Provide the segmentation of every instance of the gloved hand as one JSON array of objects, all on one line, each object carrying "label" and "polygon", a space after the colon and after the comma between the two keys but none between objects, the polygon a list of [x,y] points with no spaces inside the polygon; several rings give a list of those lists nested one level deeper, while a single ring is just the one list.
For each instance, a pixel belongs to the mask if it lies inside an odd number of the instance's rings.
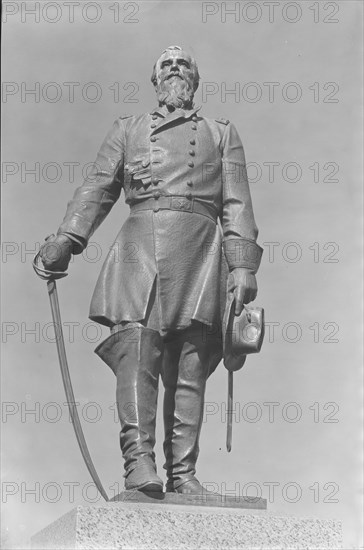
[{"label": "gloved hand", "polygon": [[60,234],[56,236],[54,234],[47,238],[45,243],[41,246],[40,253],[41,259],[45,269],[52,271],[66,271],[68,267],[72,254],[73,244],[72,240],[65,235]]},{"label": "gloved hand", "polygon": [[228,279],[228,292],[233,292],[235,299],[235,315],[240,315],[243,309],[243,305],[247,304],[255,299],[257,294],[257,284],[255,276],[250,269],[243,268],[235,268],[230,272]]}]

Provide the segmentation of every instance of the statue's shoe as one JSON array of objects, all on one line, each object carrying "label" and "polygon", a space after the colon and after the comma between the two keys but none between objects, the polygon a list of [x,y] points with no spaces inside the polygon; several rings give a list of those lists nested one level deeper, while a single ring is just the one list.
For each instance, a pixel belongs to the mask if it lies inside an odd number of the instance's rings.
[{"label": "statue's shoe", "polygon": [[168,481],[166,487],[166,492],[171,492],[183,494],[202,495],[212,496],[216,497],[220,497],[220,494],[209,491],[202,486],[196,478],[194,479],[187,480],[181,484],[176,487],[172,481]]},{"label": "statue's shoe", "polygon": [[137,490],[145,492],[163,492],[163,483],[157,474],[154,467],[151,465],[145,464],[141,464],[133,470],[126,475],[125,484],[125,490]]}]

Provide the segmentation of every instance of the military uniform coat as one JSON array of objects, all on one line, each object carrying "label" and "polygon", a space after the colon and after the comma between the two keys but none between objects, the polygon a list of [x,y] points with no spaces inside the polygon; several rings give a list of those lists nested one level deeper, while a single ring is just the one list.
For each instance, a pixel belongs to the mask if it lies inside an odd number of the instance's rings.
[{"label": "military uniform coat", "polygon": [[95,288],[90,309],[90,318],[109,327],[124,321],[143,321],[153,286],[157,280],[162,329],[179,329],[189,326],[194,319],[210,326],[221,320],[221,306],[226,280],[223,270],[222,251],[222,239],[245,239],[254,243],[257,235],[247,178],[243,147],[234,125],[225,119],[217,120],[200,117],[198,108],[187,111],[179,109],[170,114],[165,107],[138,116],[122,117],[116,120],[101,147],[92,173],[76,191],[58,233],[68,234],[75,242],[75,253],[80,252],[124,190],[126,203],[131,206],[131,213],[120,230],[104,264]]}]

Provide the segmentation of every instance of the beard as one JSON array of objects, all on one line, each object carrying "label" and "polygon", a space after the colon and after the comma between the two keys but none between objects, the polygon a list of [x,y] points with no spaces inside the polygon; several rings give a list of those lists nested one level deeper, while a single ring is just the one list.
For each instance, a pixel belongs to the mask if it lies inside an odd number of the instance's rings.
[{"label": "beard", "polygon": [[173,77],[162,81],[161,81],[157,87],[157,95],[159,106],[165,105],[169,108],[173,109],[178,108],[192,108],[193,102],[194,90],[187,80],[177,77]]}]

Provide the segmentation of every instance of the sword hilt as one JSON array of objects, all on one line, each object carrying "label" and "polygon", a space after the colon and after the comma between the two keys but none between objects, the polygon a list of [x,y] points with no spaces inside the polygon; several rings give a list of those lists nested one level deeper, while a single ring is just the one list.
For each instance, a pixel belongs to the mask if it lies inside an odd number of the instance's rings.
[{"label": "sword hilt", "polygon": [[[60,279],[65,277],[69,274],[64,271],[54,271],[48,270],[39,266],[39,262],[41,258],[41,252],[39,251],[33,259],[32,266],[36,274],[43,280],[47,281]],[[51,237],[54,235],[51,235],[45,239],[47,241],[49,237]]]},{"label": "sword hilt", "polygon": [[60,279],[67,276],[68,274],[67,272],[59,271],[52,271],[39,267],[40,253],[39,251],[34,258],[32,264],[32,266],[36,274],[43,280],[49,281],[50,280],[55,280]]}]

